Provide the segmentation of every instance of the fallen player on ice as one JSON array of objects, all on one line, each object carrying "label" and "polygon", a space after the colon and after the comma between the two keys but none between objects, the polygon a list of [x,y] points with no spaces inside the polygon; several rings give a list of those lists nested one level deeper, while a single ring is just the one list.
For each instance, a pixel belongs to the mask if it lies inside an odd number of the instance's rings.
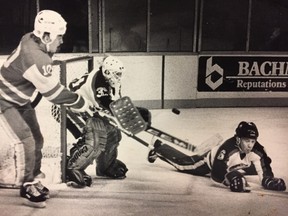
[{"label": "fallen player on ice", "polygon": [[255,124],[251,122],[240,122],[240,123],[236,129],[236,134],[221,145],[215,147],[203,155],[197,155],[189,156],[174,148],[170,145],[163,143],[160,139],[156,139],[154,143],[154,148],[149,153],[148,160],[151,164],[158,158],[172,165],[180,172],[201,176],[209,175],[214,182],[229,187],[232,192],[250,192],[251,189],[244,175],[258,175],[259,181],[263,188],[276,191],[286,191],[286,186],[283,179],[274,177],[274,174],[270,165],[272,161],[267,154],[264,148],[257,140],[259,133]]}]

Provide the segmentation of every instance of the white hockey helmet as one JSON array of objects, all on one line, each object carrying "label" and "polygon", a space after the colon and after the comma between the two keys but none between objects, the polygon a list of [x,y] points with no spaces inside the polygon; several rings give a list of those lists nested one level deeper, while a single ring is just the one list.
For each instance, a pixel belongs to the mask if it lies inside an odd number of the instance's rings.
[{"label": "white hockey helmet", "polygon": [[123,75],[123,73],[125,70],[123,63],[117,58],[112,56],[109,56],[105,58],[102,64],[102,72],[104,77],[108,80],[109,84],[113,87],[115,87],[115,85],[120,83]]},{"label": "white hockey helmet", "polygon": [[42,37],[45,32],[50,33],[50,38],[53,42],[54,41],[58,35],[64,35],[66,31],[66,27],[67,23],[66,22],[60,14],[54,11],[50,10],[41,10],[37,15],[35,19],[34,25],[34,29],[33,31],[34,35],[42,39]]}]

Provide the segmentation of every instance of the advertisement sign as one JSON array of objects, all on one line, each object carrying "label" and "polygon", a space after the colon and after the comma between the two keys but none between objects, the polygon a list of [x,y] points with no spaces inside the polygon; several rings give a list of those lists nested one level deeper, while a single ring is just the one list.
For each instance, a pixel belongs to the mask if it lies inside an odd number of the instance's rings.
[{"label": "advertisement sign", "polygon": [[199,65],[198,84],[197,88],[199,92],[221,91],[225,92],[229,91],[233,92],[238,91],[246,92],[253,91],[267,92],[268,91],[279,92],[288,91],[288,57],[268,57],[246,56],[199,56]]}]

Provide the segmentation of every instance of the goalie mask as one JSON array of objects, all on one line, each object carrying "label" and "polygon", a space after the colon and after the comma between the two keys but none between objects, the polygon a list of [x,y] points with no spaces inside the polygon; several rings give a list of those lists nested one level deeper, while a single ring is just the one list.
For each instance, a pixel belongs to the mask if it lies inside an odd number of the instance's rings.
[{"label": "goalie mask", "polygon": [[118,59],[112,56],[107,56],[109,57],[105,58],[102,64],[102,71],[103,75],[109,83],[110,87],[114,87],[120,84],[123,73],[125,70],[122,62]]}]

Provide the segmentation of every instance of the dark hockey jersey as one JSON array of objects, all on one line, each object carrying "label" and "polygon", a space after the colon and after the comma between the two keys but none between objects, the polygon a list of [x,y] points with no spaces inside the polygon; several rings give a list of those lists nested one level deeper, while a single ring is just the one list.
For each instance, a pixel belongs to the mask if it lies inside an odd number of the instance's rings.
[{"label": "dark hockey jersey", "polygon": [[208,154],[208,164],[211,169],[211,177],[215,182],[223,183],[225,179],[225,175],[229,172],[235,170],[239,170],[244,169],[249,167],[253,164],[259,177],[260,183],[264,176],[274,176],[270,164],[271,164],[271,160],[268,156],[263,146],[257,141],[251,152],[247,154],[241,152],[239,148],[236,143],[236,137],[232,137],[224,142],[223,144],[211,150],[210,154]]},{"label": "dark hockey jersey", "polygon": [[83,106],[84,100],[78,100],[78,95],[72,92],[69,92],[64,86],[59,83],[59,78],[53,77],[52,75],[53,71],[51,54],[47,52],[45,47],[36,42],[35,38],[31,32],[22,37],[19,45],[2,65],[0,72],[0,98],[15,104],[22,106],[28,103],[36,89],[52,103],[69,105],[72,106],[81,107],[80,102]]},{"label": "dark hockey jersey", "polygon": [[102,73],[101,69],[97,70],[94,70],[84,75],[80,78],[78,78],[72,81],[69,85],[69,89],[75,92],[76,92],[89,100],[96,106],[99,106],[105,109],[109,110],[109,106],[111,102],[120,98],[121,96],[121,88],[120,84],[117,88],[112,88],[106,80]]},{"label": "dark hockey jersey", "polygon": [[[111,102],[120,98],[121,96],[121,85],[112,88],[106,80],[102,73],[101,67],[99,70],[94,70],[89,73],[85,74],[81,77],[74,79],[69,85],[69,90],[76,92],[82,96],[88,99],[94,106],[99,107],[106,110],[110,110],[109,106]],[[68,130],[72,133],[75,138],[80,137],[84,128],[86,124],[86,118],[73,112],[69,109],[67,112],[67,119],[68,117],[67,126]]]}]

